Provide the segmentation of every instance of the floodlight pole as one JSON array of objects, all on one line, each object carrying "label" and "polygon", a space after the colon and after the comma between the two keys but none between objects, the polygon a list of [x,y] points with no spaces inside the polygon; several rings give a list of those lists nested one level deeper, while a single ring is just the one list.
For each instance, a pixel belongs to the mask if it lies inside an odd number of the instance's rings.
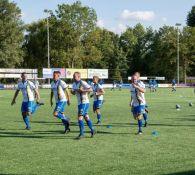
[{"label": "floodlight pole", "polygon": [[[50,68],[50,36],[49,23],[49,11],[48,10],[44,10],[44,11],[47,15],[47,49],[48,63],[48,68]],[[50,79],[48,79],[48,83],[50,84]]]},{"label": "floodlight pole", "polygon": [[179,32],[179,26],[181,26],[181,24],[180,23],[176,23],[177,31],[177,85],[181,84],[180,83],[180,76],[179,73],[180,75],[179,71],[180,59],[180,44],[179,39],[180,41]]}]

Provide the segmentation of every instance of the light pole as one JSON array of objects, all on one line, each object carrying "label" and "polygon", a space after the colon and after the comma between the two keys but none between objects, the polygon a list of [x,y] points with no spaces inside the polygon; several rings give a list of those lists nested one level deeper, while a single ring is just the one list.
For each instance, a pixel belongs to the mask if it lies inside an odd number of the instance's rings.
[{"label": "light pole", "polygon": [[[49,10],[45,9],[44,11],[47,15],[47,53],[48,61],[47,59],[48,64],[48,68],[50,68],[50,38],[49,23]],[[50,84],[50,79],[48,79],[48,83]]]},{"label": "light pole", "polygon": [[177,85],[179,85],[180,81],[179,69],[180,61],[180,44],[179,39],[180,41],[179,34],[179,26],[181,26],[181,24],[180,23],[176,23],[177,31]]}]

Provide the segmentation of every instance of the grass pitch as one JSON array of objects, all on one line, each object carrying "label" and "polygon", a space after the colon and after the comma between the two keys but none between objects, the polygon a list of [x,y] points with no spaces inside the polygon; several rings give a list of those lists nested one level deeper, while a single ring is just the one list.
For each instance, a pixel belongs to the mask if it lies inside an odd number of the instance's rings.
[{"label": "grass pitch", "polygon": [[[31,119],[31,131],[24,130],[24,124],[20,113],[21,97],[21,93],[15,106],[11,107],[10,104],[14,91],[10,91],[6,90],[0,91],[0,174],[23,174],[31,175],[35,174],[44,175],[50,174],[55,175],[59,174],[86,175],[100,174],[105,175],[111,174],[130,175],[138,174],[141,175],[155,175],[159,174],[163,175],[168,174],[186,175],[195,174],[195,106],[189,107],[188,103],[192,101],[195,105],[195,95],[190,87],[185,89],[178,89],[176,93],[172,93],[170,89],[158,89],[157,93],[146,92],[146,97],[149,107],[149,126],[143,130],[144,134],[140,136],[134,135],[137,131],[137,126],[130,112],[129,104],[130,98],[128,90],[114,91],[107,90],[105,97],[106,101],[102,109],[103,119],[102,126],[96,126],[97,134],[93,139],[89,138],[90,134],[86,132],[86,138],[78,141],[73,139],[79,134],[79,129],[77,125],[77,112],[76,97],[72,96],[72,102],[71,106],[66,108],[66,114],[71,118],[71,132],[67,135],[62,135],[63,127],[60,121],[52,117],[52,109],[49,104],[49,90],[40,90],[42,100],[46,103]],[[91,104],[90,115],[95,124],[96,118],[92,111],[92,106]],[[177,104],[181,105],[181,110],[177,111],[174,106]],[[152,135],[153,130],[159,133],[156,136]],[[85,131],[89,131],[87,127]]]}]

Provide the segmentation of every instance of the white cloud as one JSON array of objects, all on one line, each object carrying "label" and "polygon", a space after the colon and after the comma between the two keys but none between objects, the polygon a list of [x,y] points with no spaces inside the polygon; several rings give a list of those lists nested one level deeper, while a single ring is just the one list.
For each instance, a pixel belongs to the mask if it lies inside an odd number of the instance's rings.
[{"label": "white cloud", "polygon": [[167,18],[165,17],[163,17],[162,20],[163,22],[167,22]]},{"label": "white cloud", "polygon": [[125,20],[129,20],[142,21],[152,21],[155,17],[155,13],[152,11],[135,11],[123,10],[123,12],[121,14],[121,19]]},{"label": "white cloud", "polygon": [[103,28],[105,27],[104,21],[100,19],[99,19],[96,24],[97,24],[98,27]]}]

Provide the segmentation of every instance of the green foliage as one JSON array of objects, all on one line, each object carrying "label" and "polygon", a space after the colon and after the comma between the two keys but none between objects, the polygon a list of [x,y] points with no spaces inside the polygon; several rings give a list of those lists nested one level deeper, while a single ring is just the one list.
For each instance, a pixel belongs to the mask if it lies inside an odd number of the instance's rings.
[{"label": "green foliage", "polygon": [[23,53],[21,48],[23,40],[23,24],[21,20],[21,12],[20,10],[15,3],[11,2],[7,0],[1,0],[0,3],[0,67],[11,67],[20,66],[20,64],[23,60]]},{"label": "green foliage", "polygon": [[195,27],[195,6],[193,6],[191,10],[188,14],[187,19],[187,25],[191,27]]},{"label": "green foliage", "polygon": [[[146,28],[140,23],[133,27],[128,27],[126,31],[120,35],[96,26],[97,20],[97,16],[95,10],[87,6],[83,6],[79,0],[71,4],[64,4],[58,5],[56,11],[49,11],[50,49],[50,55],[51,67],[80,68],[105,68],[109,69],[109,78],[118,80],[122,77],[126,77],[136,71],[140,71],[143,75],[164,76],[169,80],[176,76],[177,39],[177,31],[174,27],[168,26],[164,26],[155,31],[151,27]],[[44,19],[34,22],[26,26],[25,38],[23,35],[23,25],[21,19],[21,14],[20,10],[15,3],[11,3],[7,0],[0,1],[0,67],[18,67],[37,68],[41,70],[43,67],[47,67],[47,21]],[[195,7],[193,6],[187,17],[189,27],[184,27],[180,32],[180,67],[182,79],[185,83],[186,75],[195,75],[195,69],[194,61],[195,57],[195,38],[194,21]]]}]

